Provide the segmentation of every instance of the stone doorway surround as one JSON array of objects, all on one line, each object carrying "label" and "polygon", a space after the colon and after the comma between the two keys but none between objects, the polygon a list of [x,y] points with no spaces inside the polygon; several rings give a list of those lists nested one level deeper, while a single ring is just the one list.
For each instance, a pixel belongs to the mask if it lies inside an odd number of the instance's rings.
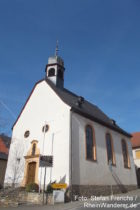
[{"label": "stone doorway surround", "polygon": [[37,146],[38,142],[37,140],[33,140],[31,143],[31,145],[29,151],[28,151],[26,156],[24,156],[25,160],[24,176],[23,181],[22,180],[21,186],[25,187],[28,182],[29,179],[28,174],[29,176],[28,169],[29,171],[29,166],[31,163],[35,163],[36,164],[35,171],[34,183],[38,184],[39,182],[38,178],[39,164],[40,151],[38,147]]}]

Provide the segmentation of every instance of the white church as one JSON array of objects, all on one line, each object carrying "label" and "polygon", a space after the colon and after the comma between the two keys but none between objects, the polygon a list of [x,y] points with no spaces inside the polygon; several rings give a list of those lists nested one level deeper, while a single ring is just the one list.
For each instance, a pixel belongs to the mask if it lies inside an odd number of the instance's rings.
[{"label": "white church", "polygon": [[107,115],[96,106],[85,99],[64,88],[64,73],[65,71],[63,59],[57,55],[49,58],[46,67],[46,73],[45,78],[35,84],[26,102],[13,126],[12,139],[7,167],[5,178],[5,187],[14,184],[17,186],[25,186],[30,183],[38,183],[39,189],[43,188],[44,183],[45,167],[40,167],[40,155],[53,156],[53,166],[46,168],[46,176],[45,181],[46,185],[53,182],[67,184],[69,191],[76,195],[88,195],[110,194],[110,185],[114,193],[127,190],[136,189],[137,185],[135,169],[132,153],[132,148],[130,139],[131,135],[119,127],[114,120],[110,119]]}]

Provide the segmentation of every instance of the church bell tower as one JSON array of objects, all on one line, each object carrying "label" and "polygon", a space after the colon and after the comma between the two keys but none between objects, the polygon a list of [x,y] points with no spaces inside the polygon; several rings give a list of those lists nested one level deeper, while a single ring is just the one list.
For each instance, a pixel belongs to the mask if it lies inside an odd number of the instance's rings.
[{"label": "church bell tower", "polygon": [[54,83],[58,88],[63,88],[64,86],[64,72],[65,68],[64,67],[64,63],[63,59],[59,56],[58,55],[58,41],[57,43],[55,52],[55,56],[49,57],[48,62],[48,64],[46,66],[46,75],[47,79],[48,79]]}]

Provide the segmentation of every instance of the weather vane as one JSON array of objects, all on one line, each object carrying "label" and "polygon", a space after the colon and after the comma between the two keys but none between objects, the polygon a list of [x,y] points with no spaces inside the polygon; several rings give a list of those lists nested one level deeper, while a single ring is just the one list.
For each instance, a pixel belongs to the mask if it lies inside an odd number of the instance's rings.
[{"label": "weather vane", "polygon": [[55,56],[58,56],[58,50],[59,52],[58,45],[58,39],[56,43]]}]

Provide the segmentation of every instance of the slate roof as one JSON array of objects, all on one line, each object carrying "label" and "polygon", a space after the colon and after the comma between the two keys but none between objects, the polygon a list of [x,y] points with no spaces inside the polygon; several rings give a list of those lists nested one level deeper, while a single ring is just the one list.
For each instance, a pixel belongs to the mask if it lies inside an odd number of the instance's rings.
[{"label": "slate roof", "polygon": [[84,99],[84,100],[83,104],[79,107],[77,104],[77,103],[79,96],[78,96],[75,94],[66,89],[65,88],[61,89],[55,86],[51,81],[46,78],[46,82],[64,102],[70,106],[72,111],[81,115],[85,117],[103,125],[128,137],[131,137],[131,134],[128,133],[122,129],[111,119],[95,105],[91,103]]},{"label": "slate roof", "polygon": [[107,127],[124,135],[128,137],[132,137],[132,135],[122,129],[115,123],[102,111],[95,105],[91,103],[84,99],[84,101],[80,108],[78,105],[77,107],[77,103],[79,96],[68,90],[64,88],[62,89],[55,86],[51,81],[46,78],[37,82],[31,92],[26,102],[19,115],[17,119],[13,125],[12,130],[22,113],[32,94],[36,86],[37,85],[43,81],[47,81],[46,82],[54,91],[61,99],[64,102],[71,107],[71,111],[72,111],[81,115],[98,123]]}]

